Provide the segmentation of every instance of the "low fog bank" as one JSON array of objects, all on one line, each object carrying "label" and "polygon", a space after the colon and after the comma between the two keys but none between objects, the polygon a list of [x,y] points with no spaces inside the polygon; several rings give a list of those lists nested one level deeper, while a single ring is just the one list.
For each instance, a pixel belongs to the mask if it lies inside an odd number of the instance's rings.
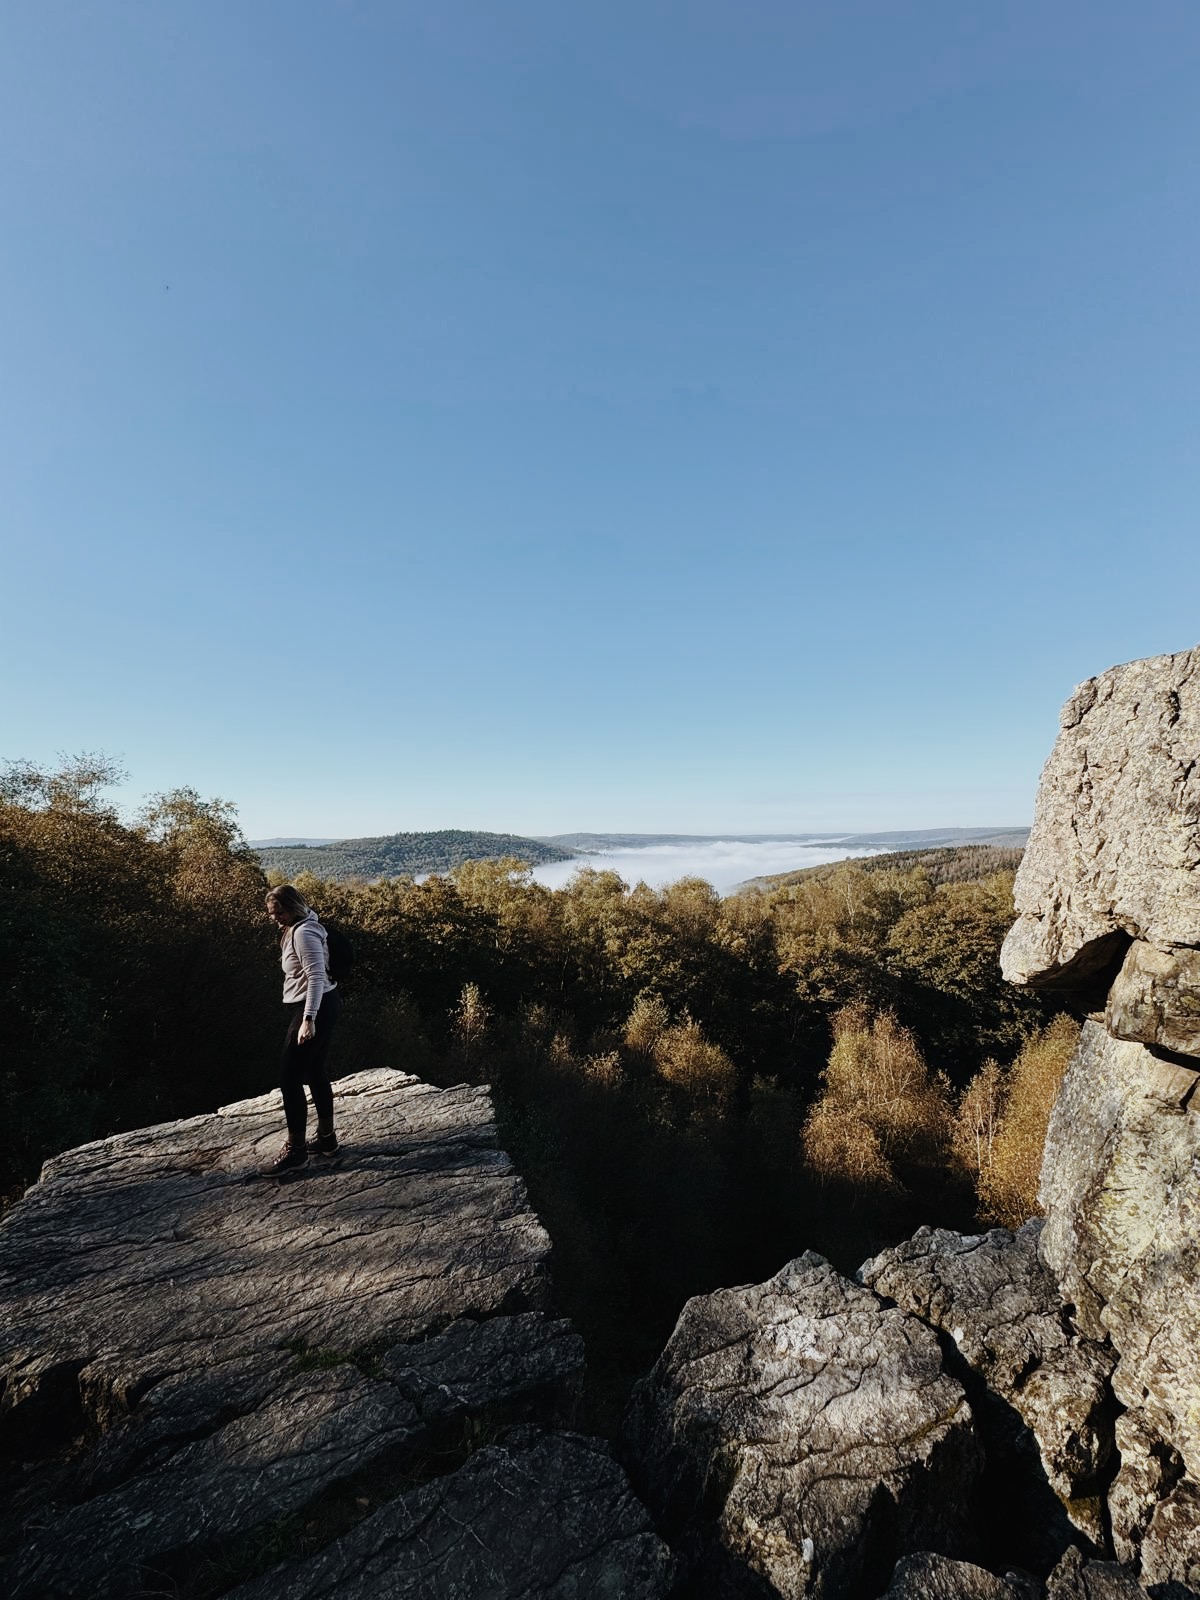
[{"label": "low fog bank", "polygon": [[857,856],[882,853],[879,849],[866,849],[852,843],[814,845],[811,841],[773,839],[764,841],[716,840],[596,851],[564,862],[547,863],[534,869],[534,880],[550,888],[561,888],[580,868],[616,871],[630,886],[642,881],[657,889],[685,877],[702,877],[722,894],[728,894],[746,880]]}]

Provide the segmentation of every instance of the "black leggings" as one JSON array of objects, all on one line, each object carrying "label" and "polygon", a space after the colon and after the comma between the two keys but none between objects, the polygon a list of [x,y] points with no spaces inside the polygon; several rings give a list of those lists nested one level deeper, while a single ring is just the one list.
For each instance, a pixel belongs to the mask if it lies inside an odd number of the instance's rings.
[{"label": "black leggings", "polygon": [[327,1062],[332,1033],[340,1012],[340,994],[335,988],[324,993],[316,1019],[316,1036],[303,1044],[297,1043],[297,1034],[303,1020],[305,1002],[301,1000],[289,1006],[289,1023],[283,1049],[281,1083],[289,1143],[298,1150],[305,1144],[307,1123],[307,1104],[304,1089],[306,1083],[310,1086],[313,1104],[319,1120],[331,1127],[333,1115],[333,1097]]}]

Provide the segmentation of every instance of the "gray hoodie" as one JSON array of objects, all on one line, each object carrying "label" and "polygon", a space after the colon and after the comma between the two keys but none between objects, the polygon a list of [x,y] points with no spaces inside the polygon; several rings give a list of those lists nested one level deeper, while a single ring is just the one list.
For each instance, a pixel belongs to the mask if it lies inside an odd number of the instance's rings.
[{"label": "gray hoodie", "polygon": [[304,1016],[316,1018],[324,993],[336,987],[328,972],[327,937],[316,913],[310,910],[307,916],[286,930],[281,942],[283,978],[283,1000],[285,1004],[305,1000]]}]

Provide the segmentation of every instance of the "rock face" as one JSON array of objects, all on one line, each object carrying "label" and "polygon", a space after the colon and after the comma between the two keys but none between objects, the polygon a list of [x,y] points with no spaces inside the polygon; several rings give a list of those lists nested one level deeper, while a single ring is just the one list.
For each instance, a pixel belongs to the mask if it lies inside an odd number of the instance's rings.
[{"label": "rock face", "polygon": [[1200,947],[1200,703],[1200,649],[1117,667],[1081,685],[1063,709],[1060,736],[1043,772],[1031,835],[1015,884],[1017,920],[1005,943],[1001,961],[1007,978],[1020,984],[1079,980],[1111,966],[1132,939],[1144,941],[1163,954]]},{"label": "rock face", "polygon": [[1190,948],[1162,949],[1138,939],[1130,947],[1121,968],[1108,993],[1105,1021],[1108,1032],[1116,1038],[1160,1046],[1174,1052],[1200,1056],[1200,951]]},{"label": "rock face", "polygon": [[[19,1597],[169,1593],[199,1600],[233,1591],[258,1572],[256,1594],[322,1593],[321,1562],[368,1574],[380,1560],[413,1562],[411,1594],[557,1595],[555,1573],[571,1572],[574,1593],[662,1594],[670,1562],[616,1464],[598,1442],[560,1431],[570,1423],[583,1368],[583,1345],[569,1324],[547,1317],[549,1243],[506,1156],[496,1148],[490,1101],[482,1089],[437,1090],[403,1074],[377,1071],[337,1085],[345,1154],[332,1166],[314,1164],[285,1182],[253,1176],[280,1141],[277,1096],[239,1104],[214,1115],[103,1140],[56,1159],[5,1222],[0,1243],[0,1592]],[[412,1527],[440,1527],[448,1550],[455,1517],[477,1527],[499,1579],[483,1581],[484,1555],[434,1558]],[[439,1591],[429,1574],[445,1570],[459,1587]],[[517,1424],[527,1429],[510,1448],[502,1431]],[[297,1574],[285,1556],[312,1554]]]},{"label": "rock face", "polygon": [[982,1462],[971,1411],[960,1384],[946,1373],[935,1336],[915,1319],[885,1307],[873,1293],[843,1278],[824,1259],[809,1252],[762,1285],[720,1292],[688,1302],[662,1357],[634,1394],[627,1436],[638,1484],[663,1525],[705,1575],[705,1594],[751,1592],[841,1600],[880,1593],[898,1556],[921,1547],[953,1555],[963,1546],[970,1515],[971,1487]]},{"label": "rock face", "polygon": [[1110,1342],[1116,1358],[1110,1386],[1122,1411],[1115,1426],[1116,1469],[1106,1495],[1113,1551],[1152,1585],[1200,1583],[1200,1102],[1200,649],[1115,668],[1077,690],[1062,714],[1062,733],[1044,772],[1030,844],[1016,882],[1018,920],[1003,948],[1004,970],[1015,982],[1079,985],[1092,1015],[1057,1098],[1045,1146],[1040,1196],[1046,1217],[1040,1248],[1085,1337]]},{"label": "rock face", "polygon": [[1056,1280],[1037,1255],[1041,1221],[1033,1221],[1015,1235],[1000,1228],[975,1238],[928,1228],[864,1264],[858,1277],[875,1291],[949,1336],[965,1364],[979,1381],[968,1388],[984,1435],[991,1477],[986,1502],[1004,1519],[1010,1551],[1043,1568],[1061,1554],[1077,1529],[1102,1551],[1106,1542],[1104,1506],[1105,1470],[1113,1453],[1113,1410],[1108,1385],[1114,1358],[1109,1347],[1080,1336],[1067,1319]]}]

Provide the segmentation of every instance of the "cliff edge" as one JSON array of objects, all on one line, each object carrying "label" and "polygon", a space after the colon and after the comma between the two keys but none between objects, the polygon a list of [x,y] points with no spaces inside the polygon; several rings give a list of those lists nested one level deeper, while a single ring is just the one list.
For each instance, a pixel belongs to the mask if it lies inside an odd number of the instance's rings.
[{"label": "cliff edge", "polygon": [[229,1106],[215,1114],[108,1138],[55,1158],[0,1230],[0,1590],[17,1600],[35,1597],[293,1596],[663,1594],[671,1561],[605,1444],[570,1430],[583,1364],[583,1344],[568,1322],[549,1316],[548,1239],[496,1137],[490,1099],[482,1088],[437,1089],[399,1072],[369,1072],[336,1085],[346,1152],[334,1166],[313,1165],[284,1182],[254,1176],[279,1139],[277,1095]]}]

